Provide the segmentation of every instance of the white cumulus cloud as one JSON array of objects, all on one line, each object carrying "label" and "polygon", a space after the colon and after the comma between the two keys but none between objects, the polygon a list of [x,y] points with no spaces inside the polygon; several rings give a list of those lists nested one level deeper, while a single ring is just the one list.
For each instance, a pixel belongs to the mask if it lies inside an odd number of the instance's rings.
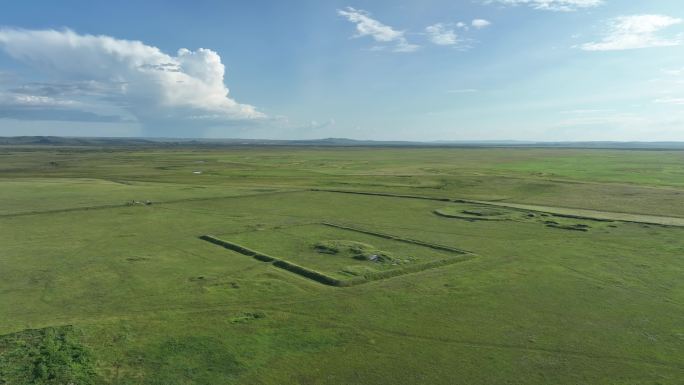
[{"label": "white cumulus cloud", "polygon": [[398,52],[415,52],[420,46],[409,43],[405,36],[403,31],[396,30],[390,26],[384,24],[370,17],[370,13],[363,10],[347,7],[346,8],[337,10],[338,15],[345,17],[350,22],[355,24],[357,33],[354,37],[363,37],[367,36],[371,37],[376,41],[380,43],[394,43],[393,51]]},{"label": "white cumulus cloud", "polygon": [[[266,117],[251,105],[239,103],[230,97],[228,89],[224,83],[225,68],[219,55],[210,49],[201,48],[194,51],[182,48],[174,55],[165,53],[156,47],[137,41],[117,39],[110,36],[79,34],[70,30],[29,30],[0,28],[0,49],[16,60],[29,64],[62,82],[61,88],[50,87],[55,93],[64,88],[71,94],[78,91],[83,84],[99,84],[98,92],[102,98],[128,112],[144,124],[153,124],[190,119],[211,121],[215,124],[220,122],[253,120]],[[24,102],[41,103],[59,99],[50,94],[51,99],[44,100],[45,96],[15,95],[13,99],[24,98]]]},{"label": "white cumulus cloud", "polygon": [[599,6],[603,4],[604,0],[485,0],[485,3],[496,3],[511,6],[519,6],[521,5],[528,6],[535,9],[542,10],[566,12],[575,11],[584,8],[591,8]]},{"label": "white cumulus cloud", "polygon": [[642,15],[620,16],[609,21],[607,30],[602,40],[597,42],[591,42],[583,44],[581,48],[588,51],[609,51],[674,46],[682,44],[682,35],[669,38],[658,36],[658,32],[669,27],[682,23],[682,19],[672,17],[664,15],[647,15]]},{"label": "white cumulus cloud", "polygon": [[436,23],[438,24],[431,25],[425,28],[425,30],[429,40],[433,43],[437,45],[453,45],[457,43],[457,36],[454,30],[447,28],[443,23]]}]

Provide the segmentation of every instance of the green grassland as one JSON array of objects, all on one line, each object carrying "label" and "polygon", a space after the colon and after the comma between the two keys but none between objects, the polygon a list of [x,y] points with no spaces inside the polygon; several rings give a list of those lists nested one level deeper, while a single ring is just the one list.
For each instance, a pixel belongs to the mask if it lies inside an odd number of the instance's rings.
[{"label": "green grassland", "polygon": [[[684,152],[668,151],[532,149],[312,148],[280,147],[170,148],[8,147],[0,150],[0,384],[27,384],[385,384],[682,384],[684,369],[684,228],[629,220],[644,217],[684,219]],[[350,287],[331,287],[199,239],[207,233],[341,277],[363,269],[393,269],[392,264],[354,258],[384,253],[391,262],[442,258],[443,251],[321,225],[325,221],[470,251],[477,257],[453,264]],[[325,192],[318,189],[430,197],[435,199]]]}]

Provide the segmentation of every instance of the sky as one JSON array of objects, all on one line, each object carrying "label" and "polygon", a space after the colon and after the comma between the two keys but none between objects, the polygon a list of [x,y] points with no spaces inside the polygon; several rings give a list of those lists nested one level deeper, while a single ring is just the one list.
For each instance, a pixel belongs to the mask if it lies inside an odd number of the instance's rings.
[{"label": "sky", "polygon": [[24,0],[3,4],[0,14],[0,136],[43,135],[73,136],[310,139],[334,137],[378,140],[443,141],[486,140],[559,141],[684,141],[684,3],[680,0],[430,0],[154,1],[46,1]]}]

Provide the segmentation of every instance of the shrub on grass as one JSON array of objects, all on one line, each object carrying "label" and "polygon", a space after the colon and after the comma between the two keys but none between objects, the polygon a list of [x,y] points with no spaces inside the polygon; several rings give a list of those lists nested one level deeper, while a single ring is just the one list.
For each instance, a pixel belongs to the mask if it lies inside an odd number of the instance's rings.
[{"label": "shrub on grass", "polygon": [[73,328],[68,326],[24,331],[0,338],[0,383],[15,384],[54,385],[74,384],[83,385],[93,385],[99,382],[94,369],[94,361],[90,353],[80,342],[78,336]]}]

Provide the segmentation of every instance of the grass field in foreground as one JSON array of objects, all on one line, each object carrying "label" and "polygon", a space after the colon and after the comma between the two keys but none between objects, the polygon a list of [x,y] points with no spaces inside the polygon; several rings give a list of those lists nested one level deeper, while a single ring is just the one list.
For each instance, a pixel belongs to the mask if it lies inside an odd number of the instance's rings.
[{"label": "grass field in foreground", "polygon": [[[684,229],[637,223],[598,223],[586,232],[551,227],[539,220],[465,220],[437,215],[435,211],[449,207],[457,212],[478,207],[426,200],[306,191],[311,188],[340,188],[485,200],[494,198],[524,204],[684,217],[678,152],[560,150],[336,149],[263,148],[159,150],[5,149],[0,167],[0,373],[8,383],[46,383],[37,368],[71,367],[72,374],[95,384],[577,384],[680,384],[684,374]],[[419,255],[406,245],[332,231],[329,235],[312,223],[333,222],[472,251],[478,257],[460,263],[347,288],[325,286],[198,239],[203,233],[238,239],[263,252],[332,262],[307,247],[326,239],[362,242],[394,255]],[[153,205],[124,205],[130,199],[154,199]],[[641,169],[619,170],[621,162]],[[345,264],[331,263],[327,268],[336,271]],[[203,165],[204,174],[193,174],[196,165]],[[586,223],[566,218],[562,225]],[[571,163],[585,165],[572,173]],[[83,359],[73,359],[73,352],[82,352]],[[296,252],[306,245],[307,255]]]}]

